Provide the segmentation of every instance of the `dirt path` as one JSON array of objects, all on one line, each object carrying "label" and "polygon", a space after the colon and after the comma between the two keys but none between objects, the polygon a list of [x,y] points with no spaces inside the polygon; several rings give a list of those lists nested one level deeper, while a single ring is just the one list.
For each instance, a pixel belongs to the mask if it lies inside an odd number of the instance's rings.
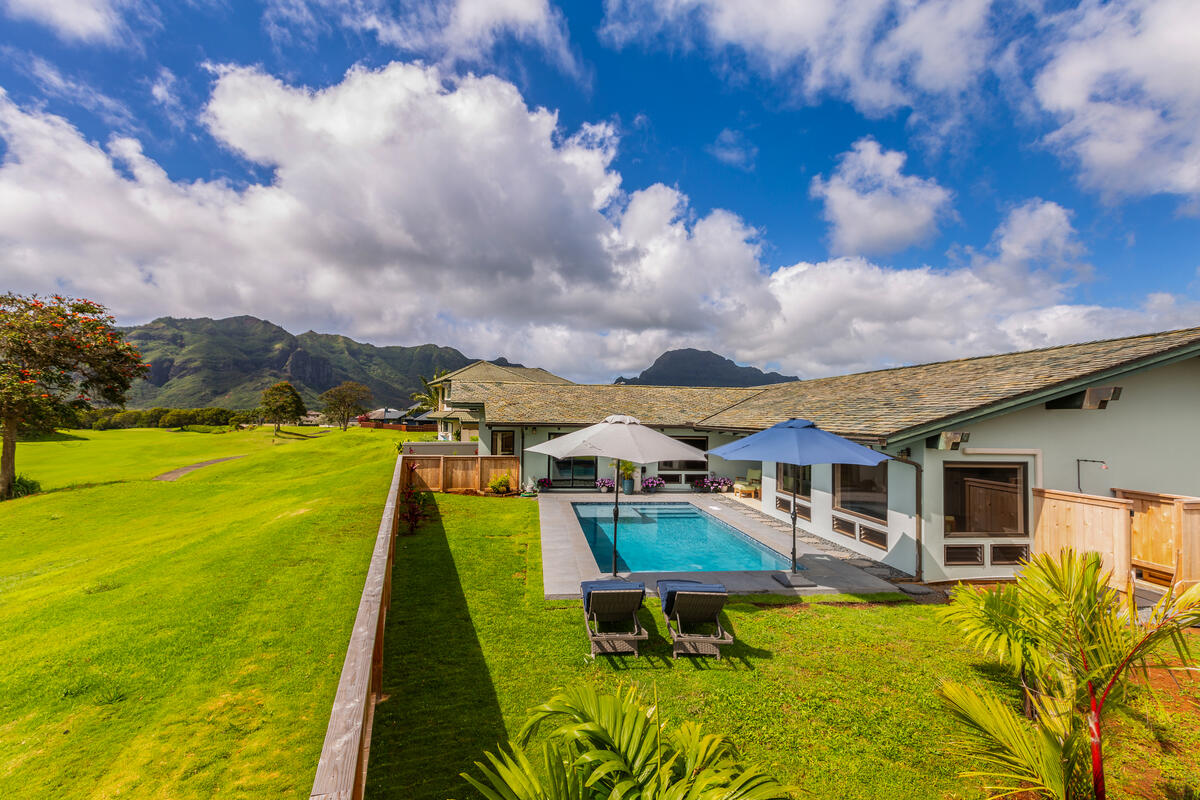
[{"label": "dirt path", "polygon": [[235,456],[225,457],[206,461],[178,468],[159,475],[154,477],[152,480],[172,482],[193,471],[207,466],[243,457],[241,454]]}]

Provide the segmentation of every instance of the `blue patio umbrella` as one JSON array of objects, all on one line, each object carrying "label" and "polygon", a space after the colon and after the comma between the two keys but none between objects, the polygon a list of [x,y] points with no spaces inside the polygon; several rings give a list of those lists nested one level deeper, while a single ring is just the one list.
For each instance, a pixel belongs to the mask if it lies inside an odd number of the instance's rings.
[{"label": "blue patio umbrella", "polygon": [[[852,464],[874,466],[892,457],[816,427],[812,421],[793,418],[729,444],[707,451],[711,455],[715,455],[728,460],[770,461],[801,466],[816,464]],[[792,574],[796,574],[796,530],[797,512],[793,501],[791,514],[792,532]]]}]

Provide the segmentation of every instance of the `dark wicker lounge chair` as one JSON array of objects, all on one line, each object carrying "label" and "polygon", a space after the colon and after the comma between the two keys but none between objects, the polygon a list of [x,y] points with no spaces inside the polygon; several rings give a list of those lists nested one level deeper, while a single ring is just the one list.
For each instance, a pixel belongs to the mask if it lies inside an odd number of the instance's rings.
[{"label": "dark wicker lounge chair", "polygon": [[645,594],[645,583],[614,580],[597,580],[581,582],[585,623],[590,642],[592,655],[619,655],[626,654],[639,655],[639,643],[648,638],[648,633],[642,626],[637,615]]},{"label": "dark wicker lounge chair", "polygon": [[[681,655],[711,655],[721,659],[720,647],[734,642],[733,636],[722,628],[719,615],[728,597],[725,587],[720,584],[705,584],[694,581],[671,580],[658,582],[657,587],[664,617],[672,642],[674,659]],[[702,627],[709,630],[697,630]]]}]

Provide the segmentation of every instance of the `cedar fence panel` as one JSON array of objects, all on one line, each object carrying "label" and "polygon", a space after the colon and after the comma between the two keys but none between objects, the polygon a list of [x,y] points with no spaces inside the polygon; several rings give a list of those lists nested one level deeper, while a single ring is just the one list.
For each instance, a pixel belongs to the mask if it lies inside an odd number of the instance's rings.
[{"label": "cedar fence panel", "polygon": [[1133,504],[1132,500],[1098,496],[1039,488],[1033,488],[1034,530],[1033,551],[1040,553],[1058,554],[1063,548],[1070,547],[1079,552],[1097,552],[1101,554],[1104,567],[1112,573],[1111,586],[1123,590],[1129,585],[1131,568],[1130,555],[1130,514]]},{"label": "cedar fence panel", "polygon": [[431,491],[442,489],[442,458],[438,456],[414,456],[404,455],[403,459],[406,467],[411,466],[416,468],[410,473],[406,470],[401,481],[408,482],[410,474],[414,488]]},{"label": "cedar fence panel", "polygon": [[1182,584],[1181,589],[1200,583],[1200,500],[1180,501],[1181,521],[1177,569],[1175,575],[1175,584]]},{"label": "cedar fence panel", "polygon": [[[417,468],[411,473],[413,485],[420,490],[447,492],[454,491],[483,491],[493,478],[507,473],[511,476],[513,489],[518,489],[520,484],[520,459],[514,456],[463,456],[441,455],[417,456],[405,454],[403,458],[406,465],[412,464]],[[410,472],[406,469],[402,478],[402,487],[409,479]]]}]

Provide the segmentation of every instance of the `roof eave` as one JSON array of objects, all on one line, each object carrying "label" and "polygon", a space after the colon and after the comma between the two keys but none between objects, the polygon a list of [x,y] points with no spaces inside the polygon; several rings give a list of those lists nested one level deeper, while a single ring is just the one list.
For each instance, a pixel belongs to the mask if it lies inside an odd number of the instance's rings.
[{"label": "roof eave", "polygon": [[910,428],[897,430],[882,437],[888,446],[901,444],[924,438],[954,426],[969,423],[975,423],[1028,408],[1076,391],[1101,381],[1138,373],[1151,368],[1163,366],[1193,357],[1200,352],[1200,340],[1185,345],[1131,361],[989,404],[933,420]]}]

